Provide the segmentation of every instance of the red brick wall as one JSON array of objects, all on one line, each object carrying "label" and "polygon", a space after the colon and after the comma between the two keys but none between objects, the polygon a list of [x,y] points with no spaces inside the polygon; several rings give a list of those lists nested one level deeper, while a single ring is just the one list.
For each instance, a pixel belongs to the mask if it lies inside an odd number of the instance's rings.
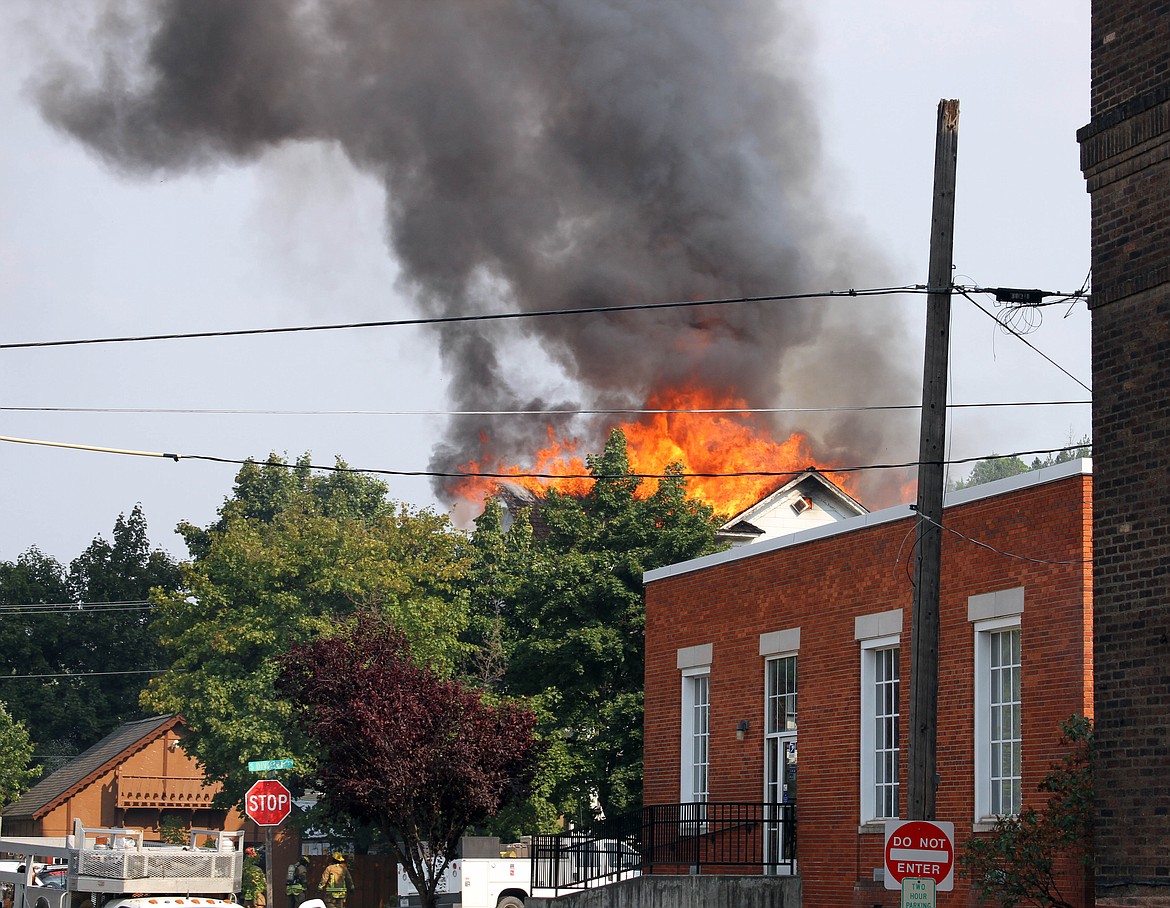
[{"label": "red brick wall", "polygon": [[1170,69],[1170,5],[1162,0],[1094,0],[1092,38],[1092,121],[1079,132],[1082,164],[1092,201],[1093,431],[1097,509],[1095,520],[1095,580],[1097,744],[1097,879],[1100,904],[1170,905],[1170,861],[1165,852],[1170,835],[1170,687],[1166,665],[1170,662],[1170,507],[1170,374],[1166,366],[1170,343]]},{"label": "red brick wall", "polygon": [[[909,708],[912,524],[909,517],[650,582],[647,586],[645,721],[645,803],[676,803],[679,798],[681,680],[675,657],[678,648],[711,643],[710,799],[760,801],[763,796],[763,660],[759,654],[759,634],[799,627],[799,779],[798,862],[807,906],[897,905],[898,893],[885,891],[872,877],[882,860],[883,834],[859,831],[860,646],[854,635],[854,618],[902,607],[902,780],[905,776],[905,723]],[[1060,722],[1074,713],[1091,713],[1091,616],[1089,587],[1090,477],[1080,475],[947,509],[945,523],[954,530],[1002,550],[1057,564],[1041,564],[1001,555],[944,533],[940,642],[938,771],[941,775],[937,818],[954,822],[959,843],[971,835],[973,819],[973,629],[968,619],[968,597],[1023,586],[1026,594],[1022,621],[1025,803],[1040,801],[1034,788],[1059,753]],[[955,893],[939,895],[939,905],[974,905],[967,882],[957,875]],[[752,724],[744,742],[737,741],[734,728],[744,718]]]}]

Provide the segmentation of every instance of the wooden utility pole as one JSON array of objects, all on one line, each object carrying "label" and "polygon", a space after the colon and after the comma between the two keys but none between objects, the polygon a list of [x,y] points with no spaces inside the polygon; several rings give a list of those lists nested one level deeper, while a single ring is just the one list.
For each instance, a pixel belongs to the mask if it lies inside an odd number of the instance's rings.
[{"label": "wooden utility pole", "polygon": [[953,248],[953,236],[959,101],[942,99],[938,106],[931,240],[930,245],[923,392],[921,416],[914,585],[913,589],[909,729],[908,819],[935,819],[940,578],[949,346]]}]

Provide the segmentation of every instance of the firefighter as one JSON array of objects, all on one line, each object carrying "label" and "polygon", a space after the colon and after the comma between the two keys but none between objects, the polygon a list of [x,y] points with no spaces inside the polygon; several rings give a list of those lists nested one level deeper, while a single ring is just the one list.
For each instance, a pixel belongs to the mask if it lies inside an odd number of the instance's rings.
[{"label": "firefighter", "polygon": [[309,885],[309,858],[302,855],[297,862],[289,867],[286,885],[286,890],[289,908],[297,908]]},{"label": "firefighter", "polygon": [[354,888],[353,880],[344,855],[340,852],[334,852],[332,856],[333,862],[326,867],[317,888],[323,891],[323,900],[328,908],[345,908],[346,897]]}]

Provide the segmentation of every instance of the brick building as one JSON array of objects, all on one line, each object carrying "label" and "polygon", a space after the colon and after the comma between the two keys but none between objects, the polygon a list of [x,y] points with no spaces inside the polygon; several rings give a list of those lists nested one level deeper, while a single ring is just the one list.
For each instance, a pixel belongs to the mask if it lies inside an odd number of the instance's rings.
[{"label": "brick building", "polygon": [[[646,574],[645,805],[697,802],[798,802],[795,856],[806,906],[897,906],[900,893],[883,889],[884,819],[905,813],[906,735],[899,718],[908,713],[913,515],[902,506],[652,571]],[[1060,725],[1069,715],[1092,713],[1091,478],[1088,462],[1077,461],[958,492],[947,497],[941,590],[937,819],[954,823],[958,849],[996,815],[1044,800],[1035,787],[1062,752]],[[1065,889],[1076,904],[1092,903],[1092,883],[1083,868],[1071,870]],[[975,905],[968,881],[956,872],[953,892],[939,894],[939,905]],[[739,872],[784,872],[792,868],[759,865]],[[787,845],[780,841],[761,853],[782,856]],[[694,828],[705,828],[705,812]]]},{"label": "brick building", "polygon": [[1096,469],[1095,556],[1095,694],[1099,717],[1096,730],[1098,905],[1170,906],[1170,770],[1170,507],[1170,371],[1167,367],[1170,329],[1170,4],[1153,0],[1094,0],[1092,8],[1092,67],[1091,122],[1079,131],[1082,165],[1091,197],[1093,410],[1093,438]]}]

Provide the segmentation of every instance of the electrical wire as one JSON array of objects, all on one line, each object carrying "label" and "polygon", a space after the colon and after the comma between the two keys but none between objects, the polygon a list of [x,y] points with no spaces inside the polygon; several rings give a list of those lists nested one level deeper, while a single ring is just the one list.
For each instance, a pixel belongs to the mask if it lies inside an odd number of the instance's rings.
[{"label": "electrical wire", "polygon": [[119,607],[111,607],[91,608],[88,603],[83,606],[67,603],[53,604],[29,603],[27,604],[11,604],[0,606],[0,614],[9,615],[101,615],[126,612],[139,612],[155,608],[149,603]]},{"label": "electrical wire", "polygon": [[[921,404],[895,404],[889,405],[797,407],[666,408],[577,408],[481,410],[302,410],[215,408],[43,407],[0,406],[0,412],[29,413],[95,413],[118,414],[318,416],[392,416],[475,417],[524,416],[649,415],[696,414],[774,414],[797,413],[909,411],[921,409]],[[948,404],[948,409],[1084,406],[1091,405],[1092,400],[1057,400],[1053,401],[1012,401]]]},{"label": "electrical wire", "polygon": [[[1010,334],[1015,337],[1091,394],[1092,389],[1072,373],[1034,345],[1019,333],[1009,330]],[[978,309],[998,324],[1002,324],[994,314],[974,300],[965,289],[956,287],[955,289]]]},{"label": "electrical wire", "polygon": [[[684,478],[730,478],[798,476],[813,468],[830,473],[846,473],[919,467],[925,464],[966,464],[983,460],[1057,453],[1085,448],[1084,443],[1059,447],[927,462],[918,461],[847,466],[808,467],[794,470],[722,471],[684,471],[680,473],[630,473],[621,475],[641,479],[665,479],[677,476]],[[361,468],[336,465],[321,465],[265,461],[269,465],[326,472],[413,477],[463,479],[508,479],[589,480],[615,478],[604,474],[527,472],[404,470],[380,468]],[[0,442],[28,444],[121,455],[200,461],[237,465],[260,463],[253,458],[230,458],[211,455],[150,452],[0,436]]]},{"label": "electrical wire", "polygon": [[414,318],[360,322],[213,331],[187,332],[42,341],[1,343],[0,350],[141,342],[170,340],[216,338],[394,327],[420,326],[512,320],[592,314],[607,314],[754,303],[926,293],[926,285],[914,284],[897,287],[889,287],[719,298],[612,306],[593,306],[563,309]]},{"label": "electrical wire", "polygon": [[960,532],[933,519],[924,514],[918,513],[917,516],[923,521],[933,525],[979,547],[986,549],[1003,556],[1036,564],[1047,565],[1068,565],[1087,564],[1091,563],[1093,559],[1051,560],[1040,559],[1004,550]]},{"label": "electrical wire", "polygon": [[90,677],[147,674],[161,674],[171,670],[168,669],[152,669],[148,670],[135,670],[68,673],[70,672],[15,675],[0,674],[0,681],[7,680],[19,680],[53,678],[85,678]]}]

